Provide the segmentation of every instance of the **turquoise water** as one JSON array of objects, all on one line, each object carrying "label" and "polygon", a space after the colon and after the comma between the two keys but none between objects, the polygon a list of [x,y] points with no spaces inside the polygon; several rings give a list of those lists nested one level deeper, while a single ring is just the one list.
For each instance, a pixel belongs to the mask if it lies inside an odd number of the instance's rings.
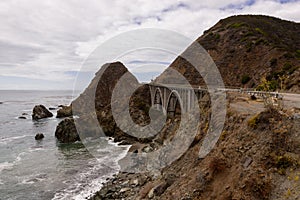
[{"label": "turquoise water", "polygon": [[[0,199],[36,200],[45,199],[84,199],[100,188],[103,181],[118,171],[117,161],[126,151],[128,147],[121,147],[117,146],[105,138],[95,146],[99,151],[98,159],[94,158],[86,149],[82,143],[66,144],[59,144],[54,136],[55,129],[60,120],[53,117],[36,122],[31,120],[31,111],[35,104],[42,104],[48,107],[56,107],[61,104],[65,105],[70,104],[73,98],[72,91],[0,91],[0,109]],[[35,141],[34,137],[36,133],[44,133],[45,137],[42,141]],[[18,119],[24,112],[27,119]],[[54,116],[56,115],[56,110],[52,110]]]}]

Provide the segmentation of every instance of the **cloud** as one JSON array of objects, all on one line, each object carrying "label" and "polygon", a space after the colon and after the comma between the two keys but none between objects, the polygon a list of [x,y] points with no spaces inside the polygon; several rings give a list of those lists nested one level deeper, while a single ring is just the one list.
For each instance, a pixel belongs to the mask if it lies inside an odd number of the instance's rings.
[{"label": "cloud", "polygon": [[[275,16],[285,19],[299,22],[300,2],[295,0],[230,0],[226,1],[216,0],[205,1],[185,0],[180,1],[168,0],[138,0],[133,3],[125,0],[113,0],[109,1],[91,0],[86,1],[74,0],[69,1],[53,0],[49,1],[27,0],[1,0],[0,5],[0,21],[1,25],[0,40],[0,74],[8,79],[14,80],[18,77],[23,77],[24,87],[37,79],[49,84],[55,82],[69,82],[75,79],[70,72],[80,70],[81,65],[87,56],[100,44],[119,33],[140,28],[162,28],[178,32],[185,35],[193,40],[199,37],[204,31],[212,26],[222,18],[235,14],[262,14]],[[138,69],[138,73],[142,73],[143,69],[140,64],[158,64],[162,71],[175,56],[162,56],[153,53],[149,56],[137,55],[142,57],[127,56],[126,62],[133,71]],[[158,72],[159,67],[151,68],[151,72],[144,65],[144,72],[146,73]],[[70,84],[63,84],[63,87],[70,87]],[[145,63],[139,63],[134,61],[140,61]]]}]

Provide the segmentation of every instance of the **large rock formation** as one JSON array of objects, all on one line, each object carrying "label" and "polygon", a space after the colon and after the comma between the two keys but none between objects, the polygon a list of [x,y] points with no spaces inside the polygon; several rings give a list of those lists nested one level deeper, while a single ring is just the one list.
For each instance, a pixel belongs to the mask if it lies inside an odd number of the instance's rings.
[{"label": "large rock formation", "polygon": [[33,120],[37,120],[45,118],[52,117],[53,115],[45,106],[41,105],[36,105],[33,109],[32,118]]},{"label": "large rock formation", "polygon": [[[77,121],[79,125],[77,128],[80,133],[81,139],[87,137],[99,137],[102,133],[97,128],[96,124],[93,123],[99,123],[105,135],[114,137],[115,141],[119,141],[126,140],[126,143],[131,143],[137,140],[137,139],[125,133],[118,128],[114,120],[111,109],[111,99],[113,91],[120,78],[126,74],[125,84],[129,86],[134,84],[139,86],[137,79],[132,75],[122,63],[118,62],[103,65],[89,85],[85,90],[72,104],[73,115],[79,116],[80,120]],[[130,101],[130,113],[134,121],[141,124],[148,120],[149,121],[147,113],[150,106],[150,93],[148,87],[143,86],[136,91]],[[62,129],[58,132],[64,134],[69,131],[63,131],[64,127],[59,125],[56,129]],[[124,103],[123,99],[118,99],[113,103],[119,104]],[[96,122],[93,119],[93,113],[96,113]],[[125,90],[130,87],[124,87]]]},{"label": "large rock formation", "polygon": [[71,118],[67,118],[65,119],[59,123],[57,127],[55,132],[55,136],[58,140],[59,141],[63,143],[70,143],[78,141],[80,141],[80,138],[77,132],[76,127],[74,121],[75,120]]}]

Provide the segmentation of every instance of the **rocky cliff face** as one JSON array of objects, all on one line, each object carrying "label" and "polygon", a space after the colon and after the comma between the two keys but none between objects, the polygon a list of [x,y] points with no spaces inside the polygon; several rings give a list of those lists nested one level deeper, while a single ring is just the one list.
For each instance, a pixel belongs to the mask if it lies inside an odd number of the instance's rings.
[{"label": "rocky cliff face", "polygon": [[[263,76],[269,82],[271,91],[281,89],[285,90],[299,92],[300,78],[300,24],[298,23],[287,21],[272,17],[244,15],[245,16],[234,16],[221,20],[209,30],[205,31],[203,35],[197,39],[197,42],[205,48],[213,59],[220,71],[223,79],[226,86],[233,87],[241,87],[256,88],[261,84]],[[205,84],[202,79],[189,62],[179,56],[170,66],[170,68],[176,69],[188,79],[193,85]],[[163,81],[166,77],[170,75],[170,70],[167,69],[156,81]]]},{"label": "rocky cliff face", "polygon": [[[129,102],[131,116],[136,123],[143,124],[149,122],[149,118],[147,114],[150,106],[150,96],[149,88],[144,86],[141,88],[137,80],[127,69],[122,63],[118,62],[105,64],[96,74],[94,78],[85,90],[72,104],[73,114],[79,116],[80,118],[80,130],[80,137],[96,137],[101,134],[95,123],[99,123],[105,135],[113,137],[117,141],[124,141],[124,143],[131,143],[139,139],[137,139],[125,133],[118,128],[112,114],[111,103],[122,104],[126,103],[123,98],[120,98],[112,101],[112,94],[118,82],[125,74],[126,78],[124,82],[123,92],[131,86],[140,87],[135,92]],[[69,135],[74,133],[69,133],[63,130],[61,123],[57,128],[57,133],[63,133],[63,135]],[[75,122],[68,119],[62,121],[70,126],[70,124]],[[93,120],[96,115],[97,120]],[[68,141],[74,141],[66,139]]]}]

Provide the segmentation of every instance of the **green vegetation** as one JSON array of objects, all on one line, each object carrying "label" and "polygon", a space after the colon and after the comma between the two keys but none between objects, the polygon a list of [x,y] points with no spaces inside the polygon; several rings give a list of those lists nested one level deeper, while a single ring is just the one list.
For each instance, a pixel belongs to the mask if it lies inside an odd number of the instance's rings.
[{"label": "green vegetation", "polygon": [[253,35],[255,34],[251,31],[247,33],[243,36],[246,37],[255,36]]},{"label": "green vegetation", "polygon": [[266,33],[259,28],[255,28],[255,32],[256,31],[263,35],[266,35]]},{"label": "green vegetation", "polygon": [[252,42],[248,42],[246,45],[246,52],[250,52],[252,49]]},{"label": "green vegetation", "polygon": [[249,118],[248,125],[248,126],[255,129],[256,128],[257,128],[258,123],[258,119],[259,119],[258,115],[255,115],[255,116],[250,119]]},{"label": "green vegetation", "polygon": [[235,23],[230,25],[229,27],[232,28],[238,28],[246,26],[247,26],[249,25],[243,22],[240,23]]},{"label": "green vegetation", "polygon": [[276,58],[272,58],[270,61],[270,65],[273,66],[275,66],[277,63],[277,59]]},{"label": "green vegetation", "polygon": [[278,173],[283,175],[285,174],[285,170],[290,167],[298,167],[299,165],[299,161],[296,159],[288,155],[284,155],[282,156],[276,156],[272,159],[274,159],[274,163],[277,169],[277,171]]},{"label": "green vegetation", "polygon": [[285,63],[283,67],[283,71],[285,74],[289,74],[290,75],[296,70],[300,67],[298,66],[294,66],[290,63]]},{"label": "green vegetation", "polygon": [[245,84],[247,83],[252,79],[248,76],[250,75],[243,75],[241,81],[242,84]]},{"label": "green vegetation", "polygon": [[210,38],[215,40],[219,40],[221,36],[219,35],[221,34],[217,33],[210,32],[208,36]]},{"label": "green vegetation", "polygon": [[291,63],[285,63],[283,67],[284,72],[285,71],[288,71],[289,70],[293,67]]},{"label": "green vegetation", "polygon": [[263,80],[261,84],[257,86],[256,90],[261,91],[275,91],[278,87],[279,89],[279,84],[277,80]]},{"label": "green vegetation", "polygon": [[290,53],[285,53],[283,56],[288,59],[290,58],[294,58],[294,56]]},{"label": "green vegetation", "polygon": [[279,85],[278,80],[271,79],[274,77],[273,73],[272,75],[267,77],[266,79],[264,78],[262,79],[261,84],[257,86],[256,90],[261,91],[267,91],[265,92],[275,91],[278,87],[279,89]]},{"label": "green vegetation", "polygon": [[261,38],[259,40],[258,38],[255,42],[255,45],[266,44],[268,43],[265,39]]}]

